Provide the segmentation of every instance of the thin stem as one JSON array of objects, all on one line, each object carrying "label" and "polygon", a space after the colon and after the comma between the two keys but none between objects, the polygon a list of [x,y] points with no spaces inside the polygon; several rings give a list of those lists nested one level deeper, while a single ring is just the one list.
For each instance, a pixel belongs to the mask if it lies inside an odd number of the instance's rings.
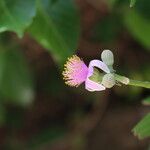
[{"label": "thin stem", "polygon": [[117,74],[113,74],[115,75],[115,79],[119,82],[123,83],[123,84],[135,86],[141,87],[148,88],[150,89],[150,82],[148,81],[139,81],[130,79],[124,76],[119,75]]},{"label": "thin stem", "polygon": [[150,90],[150,82],[146,81],[142,81],[132,80],[130,78],[130,81],[128,85],[139,86],[140,87],[149,88]]}]

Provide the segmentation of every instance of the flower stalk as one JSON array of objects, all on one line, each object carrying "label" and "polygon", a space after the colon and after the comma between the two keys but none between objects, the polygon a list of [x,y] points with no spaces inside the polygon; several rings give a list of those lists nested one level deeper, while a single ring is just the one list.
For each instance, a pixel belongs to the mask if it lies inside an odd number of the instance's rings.
[{"label": "flower stalk", "polygon": [[[128,78],[127,77],[116,74],[115,73],[115,77],[116,81],[120,82],[124,84],[134,86],[146,88],[150,89],[150,82],[148,81],[143,81],[133,80]],[[127,84],[127,78],[129,81]]]}]

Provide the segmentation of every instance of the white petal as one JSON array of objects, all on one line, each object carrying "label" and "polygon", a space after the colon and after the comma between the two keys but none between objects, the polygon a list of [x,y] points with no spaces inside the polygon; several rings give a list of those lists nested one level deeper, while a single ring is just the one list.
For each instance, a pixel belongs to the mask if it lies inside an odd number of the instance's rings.
[{"label": "white petal", "polygon": [[90,77],[93,73],[94,67],[96,67],[102,70],[107,73],[110,73],[110,71],[107,65],[103,62],[99,60],[92,60],[91,62],[90,60],[89,66],[88,70],[89,68],[89,72],[88,77]]},{"label": "white petal", "polygon": [[88,78],[87,79],[85,82],[85,89],[87,89],[87,90],[92,92],[95,91],[102,91],[106,89],[102,84],[97,83],[93,81]]}]

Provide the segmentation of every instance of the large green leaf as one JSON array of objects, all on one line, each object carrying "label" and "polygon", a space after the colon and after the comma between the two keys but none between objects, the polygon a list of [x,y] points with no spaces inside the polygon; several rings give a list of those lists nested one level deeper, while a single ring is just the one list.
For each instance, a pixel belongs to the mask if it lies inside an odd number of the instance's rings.
[{"label": "large green leaf", "polygon": [[23,35],[24,31],[31,23],[36,11],[35,0],[0,0],[0,32],[9,31],[13,31],[17,33],[20,37]]},{"label": "large green leaf", "polygon": [[135,126],[133,130],[134,134],[140,138],[140,139],[145,138],[150,136],[150,113],[148,114]]},{"label": "large green leaf", "polygon": [[33,98],[33,84],[31,76],[24,58],[19,51],[11,51],[5,50],[7,51],[0,51],[0,93],[1,97],[6,100],[10,100],[15,103],[18,104],[22,104],[22,105],[31,103]]},{"label": "large green leaf", "polygon": [[128,11],[130,12],[126,13],[125,19],[125,23],[127,27],[130,32],[134,37],[137,40],[144,46],[149,49],[150,47],[150,43],[149,38],[150,40],[150,21],[145,18],[136,11],[132,10],[133,11]]},{"label": "large green leaf", "polygon": [[79,27],[80,29],[79,22],[79,18],[77,10],[73,1],[74,0],[38,0],[37,6],[38,4],[38,10],[37,15],[29,31],[34,38],[46,48],[51,52],[54,57],[55,60],[59,62],[64,62],[65,58],[73,54],[77,47],[79,35]]}]

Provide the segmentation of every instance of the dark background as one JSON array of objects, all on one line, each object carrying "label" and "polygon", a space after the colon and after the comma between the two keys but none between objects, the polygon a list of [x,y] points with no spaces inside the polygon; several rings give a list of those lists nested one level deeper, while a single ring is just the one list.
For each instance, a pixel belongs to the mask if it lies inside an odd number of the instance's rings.
[{"label": "dark background", "polygon": [[[6,32],[1,34],[1,42],[7,45],[17,43],[20,51],[25,59],[32,74],[34,85],[34,97],[32,101],[26,102],[17,100],[15,101],[0,96],[2,102],[0,118],[1,122],[0,133],[0,150],[59,150],[148,150],[149,144],[149,139],[139,140],[131,131],[141,118],[150,110],[148,106],[143,106],[141,102],[143,99],[149,96],[149,90],[143,88],[128,86],[116,86],[111,89],[105,91],[92,93],[85,90],[83,85],[77,88],[72,88],[65,85],[61,73],[63,69],[58,67],[57,63],[53,59],[51,54],[45,49],[26,32],[21,40],[13,32]],[[85,60],[87,65],[90,60],[96,58],[100,59],[100,55],[103,49],[109,49],[113,51],[115,58],[115,62],[114,69],[120,74],[125,75],[133,79],[142,80],[150,80],[150,45],[147,44],[147,38],[150,42],[150,34],[143,24],[146,23],[150,25],[150,4],[149,0],[138,1],[133,8],[129,8],[129,1],[122,2],[120,1],[111,1],[107,2],[104,0],[77,0],[76,4],[78,8],[81,23],[81,33],[76,54]],[[132,16],[130,12],[135,11],[139,13],[141,17],[146,22],[142,22],[139,31],[138,24],[138,19],[132,22]],[[19,78],[20,75],[11,74],[11,69],[19,69],[19,67],[15,68],[8,67],[7,75],[11,75],[12,82],[14,78]],[[16,61],[15,56],[11,61]],[[16,82],[14,88],[18,85]],[[4,84],[5,91],[5,83]]]}]

